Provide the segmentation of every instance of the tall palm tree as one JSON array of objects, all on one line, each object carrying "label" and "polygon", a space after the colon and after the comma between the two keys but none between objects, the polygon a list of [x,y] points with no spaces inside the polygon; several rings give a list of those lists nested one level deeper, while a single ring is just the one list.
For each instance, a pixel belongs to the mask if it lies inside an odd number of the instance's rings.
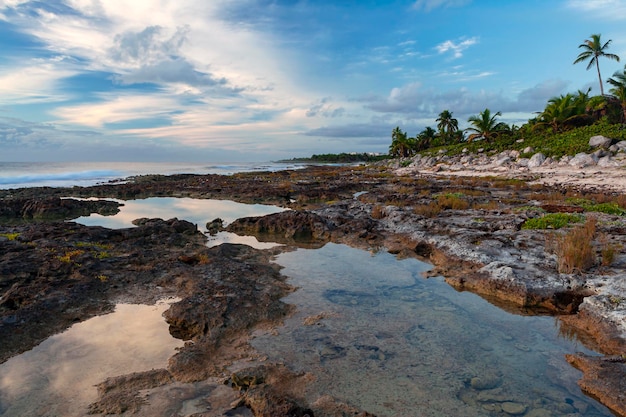
[{"label": "tall palm tree", "polygon": [[609,40],[603,44],[600,39],[601,34],[592,34],[590,39],[585,40],[578,48],[583,48],[583,52],[581,52],[573,63],[576,64],[588,60],[589,62],[586,69],[588,70],[595,64],[597,71],[599,80],[601,95],[604,95],[604,91],[602,81],[599,65],[599,57],[603,56],[604,57],[615,60],[619,63],[620,57],[617,55],[606,52],[612,40]]},{"label": "tall palm tree", "polygon": [[497,117],[502,115],[499,111],[492,115],[489,109],[487,108],[476,116],[471,116],[467,121],[473,126],[466,128],[467,131],[472,132],[468,137],[468,141],[472,141],[477,138],[482,138],[489,142],[500,134],[508,130],[508,126],[506,123],[497,121]]},{"label": "tall palm tree", "polygon": [[610,91],[620,102],[622,109],[622,123],[626,123],[626,65],[622,72],[618,71],[614,73],[612,77],[606,81],[614,87]]},{"label": "tall palm tree", "polygon": [[458,120],[452,117],[452,112],[445,110],[440,113],[438,118],[436,120],[438,123],[437,127],[439,130],[440,135],[444,140],[446,143],[450,138],[454,138],[455,134],[458,130]]}]

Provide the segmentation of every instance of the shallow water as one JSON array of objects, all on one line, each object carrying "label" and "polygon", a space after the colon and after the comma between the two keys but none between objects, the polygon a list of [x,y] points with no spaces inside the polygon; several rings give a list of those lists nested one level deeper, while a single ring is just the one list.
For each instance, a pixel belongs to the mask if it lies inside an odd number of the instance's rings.
[{"label": "shallow water", "polygon": [[[299,290],[286,297],[285,302],[298,306],[298,313],[288,320],[277,336],[259,332],[252,344],[272,360],[286,363],[297,371],[312,371],[317,378],[309,393],[313,401],[320,393],[329,393],[341,400],[381,416],[500,416],[523,412],[535,416],[612,416],[602,405],[582,394],[576,383],[582,374],[565,361],[564,354],[580,351],[592,354],[579,343],[560,336],[558,320],[552,317],[518,316],[504,312],[474,294],[457,292],[440,279],[424,279],[420,274],[430,266],[413,259],[398,260],[388,253],[370,253],[341,245],[329,244],[318,250],[302,249],[280,255],[276,262],[285,267],[283,272]],[[320,314],[323,318],[306,325],[303,320]]]},{"label": "shallow water", "polygon": [[[115,229],[120,228],[133,227],[132,221],[141,217],[169,219],[175,217],[197,224],[199,230],[206,232],[206,223],[218,218],[223,220],[225,225],[241,217],[261,216],[286,210],[276,206],[256,204],[246,204],[225,200],[200,199],[165,197],[156,197],[137,200],[115,200],[125,205],[120,207],[120,212],[112,216],[104,216],[97,214],[76,218],[75,222],[89,226],[100,226]],[[259,249],[272,248],[278,244],[260,242],[252,236],[239,236],[233,233],[220,232],[209,237],[207,243],[210,247],[225,243],[235,243],[244,244]]]},{"label": "shallow water", "polygon": [[[605,408],[582,393],[576,383],[582,374],[567,363],[563,354],[579,351],[593,354],[576,341],[561,336],[558,319],[550,317],[522,317],[505,312],[473,294],[457,292],[439,279],[424,279],[420,274],[430,266],[413,259],[399,260],[387,253],[370,253],[340,245],[328,244],[320,249],[302,249],[280,255],[277,259],[290,283],[300,289],[286,297],[285,302],[295,304],[298,310],[275,335],[259,332],[251,343],[272,360],[284,362],[294,369],[315,373],[316,381],[308,394],[313,402],[322,392],[381,416],[503,416],[523,410],[526,416],[611,416]],[[34,409],[28,396],[59,378],[71,367],[83,356],[82,351],[96,349],[91,343],[84,347],[67,347],[40,354],[44,359],[24,359],[11,373],[2,368],[19,356],[0,366],[0,415],[74,415],[63,408],[91,402],[95,399],[95,384],[118,372],[107,369],[93,381],[84,381],[77,377],[69,379],[79,388],[43,391],[47,399]],[[268,214],[283,210],[278,207],[240,204],[228,201],[175,198],[152,198],[125,202],[119,215],[106,217],[94,215],[77,219],[79,223],[115,228],[130,227],[134,219],[143,217],[178,218],[196,223],[203,232],[205,223],[219,217],[228,223],[240,217]],[[259,248],[274,246],[257,242],[255,238],[219,234],[210,238],[209,246],[230,240]],[[151,340],[152,336],[134,334],[130,329],[116,346]],[[69,401],[64,395],[75,390],[81,393],[78,399]],[[143,347],[137,347],[128,357],[144,357]],[[66,365],[57,366],[57,355],[70,357]],[[98,354],[105,357],[117,347],[108,346]],[[132,366],[122,365],[119,374],[133,372]],[[320,314],[322,318],[310,320],[313,325],[304,325],[303,320]],[[120,326],[126,319],[113,319],[113,326]],[[158,368],[174,353],[170,350],[163,358]],[[17,392],[17,387],[32,387],[32,391]],[[53,344],[57,334],[40,345]],[[191,393],[188,397],[200,402],[199,397]],[[158,313],[167,335],[167,326]],[[45,361],[52,365],[46,371]]]},{"label": "shallow water", "polygon": [[183,346],[183,342],[171,336],[162,314],[174,300],[160,302],[152,306],[123,304],[117,305],[113,313],[96,317],[74,325],[65,332],[52,336],[33,349],[15,357],[0,365],[0,415],[7,417],[28,416],[84,416],[88,405],[98,399],[95,385],[109,377],[166,367],[168,359],[175,354],[175,348]]}]

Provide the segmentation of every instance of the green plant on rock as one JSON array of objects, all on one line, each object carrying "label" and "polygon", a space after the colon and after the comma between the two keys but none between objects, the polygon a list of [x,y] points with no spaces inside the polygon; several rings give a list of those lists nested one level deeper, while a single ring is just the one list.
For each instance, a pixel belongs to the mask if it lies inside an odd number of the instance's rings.
[{"label": "green plant on rock", "polygon": [[70,263],[75,262],[75,259],[85,253],[85,251],[80,249],[75,249],[77,250],[69,250],[64,253],[64,255],[58,257],[59,260],[64,263]]},{"label": "green plant on rock", "polygon": [[13,241],[17,239],[20,235],[20,233],[0,233],[0,237],[4,237],[8,239],[9,241]]},{"label": "green plant on rock", "polygon": [[612,202],[596,203],[590,200],[581,198],[569,198],[565,200],[571,204],[581,207],[588,212],[599,212],[607,214],[618,215],[622,215],[626,214],[626,210],[620,207],[617,202]]},{"label": "green plant on rock", "polygon": [[584,216],[578,214],[564,213],[549,213],[542,216],[526,220],[522,226],[522,229],[559,229],[567,226],[573,223],[578,223],[583,222]]}]

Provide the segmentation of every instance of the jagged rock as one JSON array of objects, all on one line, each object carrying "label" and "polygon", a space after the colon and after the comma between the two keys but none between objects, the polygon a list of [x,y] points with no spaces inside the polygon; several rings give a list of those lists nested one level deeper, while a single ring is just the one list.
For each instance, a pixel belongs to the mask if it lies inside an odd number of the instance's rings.
[{"label": "jagged rock", "polygon": [[571,166],[579,168],[583,168],[589,166],[593,166],[597,164],[597,162],[592,156],[585,153],[579,153],[572,158],[568,163]]},{"label": "jagged rock", "polygon": [[544,154],[540,153],[535,153],[530,159],[528,163],[528,167],[531,168],[535,168],[541,166],[546,160],[546,158]]},{"label": "jagged rock", "polygon": [[626,141],[620,141],[614,145],[620,150],[623,151],[626,151]]},{"label": "jagged rock", "polygon": [[119,212],[120,203],[108,200],[83,200],[68,198],[49,197],[47,198],[39,198],[17,199],[3,200],[0,206],[0,218],[8,218],[30,220],[67,220],[83,216],[88,216],[92,213],[97,213],[103,215],[113,215]]},{"label": "jagged rock", "polygon": [[327,240],[332,226],[327,220],[313,213],[301,211],[288,211],[262,217],[239,218],[227,227],[227,230],[236,233],[244,231],[248,233],[278,235],[288,239],[292,239],[304,241]]},{"label": "jagged rock", "polygon": [[611,144],[612,143],[612,139],[601,135],[595,135],[597,136],[592,136],[589,140],[589,146],[592,147],[608,148]]}]

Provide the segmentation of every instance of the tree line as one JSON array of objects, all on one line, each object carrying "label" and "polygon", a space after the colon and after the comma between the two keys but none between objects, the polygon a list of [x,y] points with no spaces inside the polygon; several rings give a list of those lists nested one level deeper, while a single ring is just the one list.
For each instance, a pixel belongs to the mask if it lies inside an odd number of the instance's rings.
[{"label": "tree line", "polygon": [[593,34],[578,47],[583,50],[574,61],[574,64],[588,61],[587,70],[595,66],[597,71],[601,94],[597,96],[589,96],[591,89],[570,93],[549,99],[543,111],[520,127],[500,121],[501,112],[492,113],[488,108],[468,119],[469,126],[465,129],[459,129],[459,123],[450,110],[444,110],[438,115],[436,129],[428,126],[414,137],[410,137],[398,127],[393,129],[391,137],[392,141],[388,151],[391,157],[408,157],[429,148],[479,140],[491,143],[502,138],[514,140],[536,133],[559,133],[569,129],[593,124],[603,119],[612,124],[626,123],[626,67],[621,71],[617,71],[606,82],[611,85],[609,96],[605,94],[599,65],[599,57],[620,61],[619,56],[606,52],[612,40],[602,43],[600,34]]}]

